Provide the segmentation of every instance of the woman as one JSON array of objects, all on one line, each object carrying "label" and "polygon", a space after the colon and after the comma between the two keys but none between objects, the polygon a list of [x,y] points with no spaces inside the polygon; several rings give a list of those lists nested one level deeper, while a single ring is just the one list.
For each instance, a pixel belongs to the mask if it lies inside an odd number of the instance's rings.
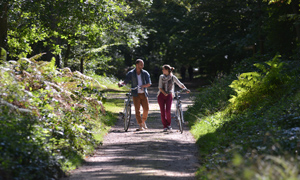
[{"label": "woman", "polygon": [[181,88],[186,88],[183,83],[181,83],[178,79],[172,72],[175,68],[170,66],[171,65],[163,65],[162,70],[163,74],[159,76],[159,80],[158,89],[159,87],[158,95],[157,99],[160,107],[161,114],[161,118],[164,129],[164,133],[165,132],[169,129],[170,130],[172,130],[171,123],[171,108],[172,102],[174,95],[174,83],[175,83]]}]

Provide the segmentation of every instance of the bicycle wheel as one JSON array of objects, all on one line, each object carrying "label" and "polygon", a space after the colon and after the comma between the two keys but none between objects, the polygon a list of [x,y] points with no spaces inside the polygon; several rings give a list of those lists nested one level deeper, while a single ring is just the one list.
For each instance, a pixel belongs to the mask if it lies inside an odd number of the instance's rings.
[{"label": "bicycle wheel", "polygon": [[183,110],[179,109],[177,111],[177,119],[179,127],[180,132],[183,133],[183,129],[182,118],[182,111]]},{"label": "bicycle wheel", "polygon": [[126,133],[128,129],[130,124],[131,112],[131,105],[127,105],[125,108],[124,119],[124,129]]}]

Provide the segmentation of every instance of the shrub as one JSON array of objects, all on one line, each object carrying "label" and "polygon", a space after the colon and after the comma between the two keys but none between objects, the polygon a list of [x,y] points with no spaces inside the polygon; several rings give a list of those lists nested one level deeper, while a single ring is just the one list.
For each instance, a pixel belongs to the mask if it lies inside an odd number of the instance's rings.
[{"label": "shrub", "polygon": [[[244,72],[239,76],[238,80],[234,80],[233,74],[229,75],[217,80],[210,86],[202,89],[193,106],[189,108],[186,114],[187,119],[192,122],[192,132],[195,137],[200,148],[201,166],[197,172],[199,179],[299,179],[299,165],[298,161],[299,143],[299,134],[300,100],[299,96],[300,80],[300,61],[281,61],[277,55],[272,60],[265,63],[255,63],[256,71],[249,72],[245,72],[242,67],[236,67],[240,72]],[[244,67],[244,60],[240,65]],[[252,67],[246,67],[247,70],[252,69]],[[234,96],[229,97],[235,92]]]},{"label": "shrub", "polygon": [[242,73],[238,78],[238,80],[234,80],[230,85],[236,93],[236,95],[233,95],[230,100],[231,103],[228,109],[229,112],[239,112],[244,110],[250,107],[255,108],[257,104],[263,101],[269,101],[277,97],[282,96],[289,86],[288,87],[290,77],[284,72],[285,62],[280,62],[279,57],[281,56],[277,55],[271,60],[263,64],[259,63],[253,65],[259,69],[259,71],[253,72]]},{"label": "shrub", "polygon": [[64,173],[60,169],[66,170],[69,167],[61,167],[67,165],[75,157],[83,157],[91,152],[100,142],[96,140],[92,132],[94,127],[101,123],[101,117],[106,113],[102,104],[103,96],[101,92],[104,87],[96,80],[79,72],[72,72],[67,68],[60,70],[56,70],[54,58],[51,62],[35,61],[44,54],[40,54],[29,59],[23,58],[18,61],[11,61],[0,66],[0,109],[1,113],[0,118],[1,123],[0,130],[0,175],[6,179],[50,179],[57,178]]}]

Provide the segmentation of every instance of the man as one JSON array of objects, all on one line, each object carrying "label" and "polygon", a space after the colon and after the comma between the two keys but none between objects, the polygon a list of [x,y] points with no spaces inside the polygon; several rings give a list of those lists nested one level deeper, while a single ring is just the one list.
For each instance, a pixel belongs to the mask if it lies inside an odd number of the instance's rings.
[{"label": "man", "polygon": [[[137,131],[142,131],[146,129],[147,129],[146,123],[145,122],[147,119],[149,108],[148,93],[147,88],[151,86],[151,82],[150,75],[146,70],[143,70],[144,64],[143,60],[141,59],[137,59],[135,63],[137,67],[133,69],[126,74],[126,77],[124,81],[118,83],[119,87],[120,87],[126,84],[131,83],[131,87],[133,88],[137,86],[141,87],[142,88],[136,90],[132,90],[133,102],[135,107],[137,124],[138,123],[139,125],[139,129],[138,127]],[[143,111],[143,115],[141,118],[140,107],[142,105]]]}]

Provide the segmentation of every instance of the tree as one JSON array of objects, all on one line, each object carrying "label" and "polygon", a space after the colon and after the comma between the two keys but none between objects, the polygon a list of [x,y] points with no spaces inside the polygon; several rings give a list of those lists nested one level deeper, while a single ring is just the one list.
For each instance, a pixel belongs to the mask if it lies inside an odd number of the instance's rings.
[{"label": "tree", "polygon": [[[7,49],[10,57],[22,57],[33,54],[46,51],[48,55],[45,60],[50,60],[52,56],[56,56],[56,65],[60,67],[62,63],[58,57],[62,57],[65,65],[69,65],[68,62],[69,58],[78,57],[83,64],[84,57],[91,49],[100,47],[111,44],[119,43],[118,41],[128,42],[118,36],[128,32],[134,33],[129,25],[120,31],[120,27],[124,25],[123,20],[131,11],[129,6],[124,1],[120,0],[110,1],[112,0],[89,0],[71,1],[61,0],[53,1],[42,0],[37,2],[6,0],[2,3],[8,6],[7,11],[3,11],[3,15],[1,20],[7,22],[8,26],[1,26],[1,32],[8,32],[6,37],[1,39],[2,45],[6,38],[8,41]],[[8,17],[6,20],[4,17]]]},{"label": "tree", "polygon": [[0,4],[0,25],[1,23],[0,30],[0,47],[2,47],[6,49],[7,47],[7,15],[8,7],[8,3],[4,1],[1,1]]}]

